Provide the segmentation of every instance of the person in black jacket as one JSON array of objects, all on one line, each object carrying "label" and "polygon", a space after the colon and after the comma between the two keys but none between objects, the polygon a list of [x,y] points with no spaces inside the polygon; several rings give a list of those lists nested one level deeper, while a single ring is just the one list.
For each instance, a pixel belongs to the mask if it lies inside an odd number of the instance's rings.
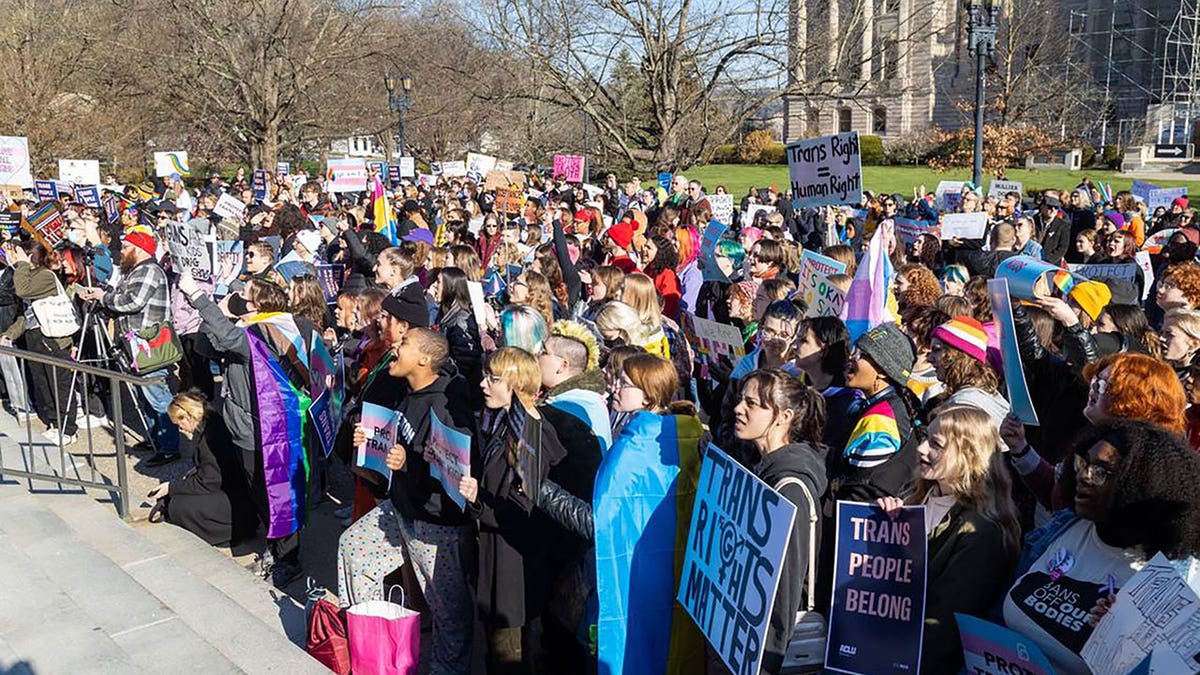
[{"label": "person in black jacket", "polygon": [[828,486],[825,473],[824,447],[820,442],[825,419],[824,401],[818,393],[781,369],[755,370],[745,378],[740,400],[734,410],[734,429],[738,439],[756,444],[762,458],[754,470],[756,475],[796,506],[796,514],[781,570],[780,581],[770,615],[761,672],[779,673],[798,610],[813,608],[817,598],[807,590],[815,586],[816,560],[820,535],[819,500]]},{"label": "person in black jacket", "polygon": [[1068,256],[1073,257],[1079,255],[1073,244],[1077,233],[1065,218],[1060,208],[1061,203],[1057,196],[1052,194],[1046,194],[1042,199],[1037,220],[1038,229],[1041,233],[1041,243],[1043,250],[1043,259],[1051,264],[1060,265]]},{"label": "person in black jacket", "polygon": [[465,271],[457,267],[443,267],[438,274],[438,283],[440,292],[437,314],[437,328],[447,339],[450,350],[450,356],[458,371],[466,380],[471,393],[472,407],[477,409],[481,398],[477,393],[482,377],[480,330],[472,308]]},{"label": "person in black jacket", "polygon": [[167,522],[186,529],[213,546],[229,546],[254,535],[258,520],[238,451],[221,416],[208,407],[205,399],[198,391],[177,393],[168,409],[169,418],[192,443],[194,450],[193,467],[179,478],[161,484],[148,494],[150,499],[165,499],[165,517]]}]

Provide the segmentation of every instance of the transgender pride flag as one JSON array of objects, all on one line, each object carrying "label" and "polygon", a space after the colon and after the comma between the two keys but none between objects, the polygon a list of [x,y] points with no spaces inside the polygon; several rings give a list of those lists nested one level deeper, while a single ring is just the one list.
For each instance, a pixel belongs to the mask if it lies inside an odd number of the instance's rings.
[{"label": "transgender pride flag", "polygon": [[894,223],[889,219],[880,223],[870,241],[867,252],[861,261],[839,316],[845,323],[849,333],[851,344],[867,331],[880,324],[895,321],[895,301],[890,288],[895,271],[887,254],[895,244]]}]

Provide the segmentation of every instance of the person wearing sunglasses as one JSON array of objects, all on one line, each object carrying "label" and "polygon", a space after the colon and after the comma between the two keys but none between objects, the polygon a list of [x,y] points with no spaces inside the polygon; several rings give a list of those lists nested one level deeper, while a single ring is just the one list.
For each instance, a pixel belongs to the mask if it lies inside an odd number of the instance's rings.
[{"label": "person wearing sunglasses", "polygon": [[1056,672],[1065,675],[1091,673],[1079,654],[1123,586],[1157,552],[1175,560],[1200,553],[1200,455],[1191,450],[1178,433],[1146,422],[1118,420],[1085,428],[1063,466],[1063,483],[1066,508],[1056,513],[1046,525],[1028,535],[1017,569],[1017,577],[1003,601],[1003,618],[1008,627],[1036,642],[1050,660]]}]

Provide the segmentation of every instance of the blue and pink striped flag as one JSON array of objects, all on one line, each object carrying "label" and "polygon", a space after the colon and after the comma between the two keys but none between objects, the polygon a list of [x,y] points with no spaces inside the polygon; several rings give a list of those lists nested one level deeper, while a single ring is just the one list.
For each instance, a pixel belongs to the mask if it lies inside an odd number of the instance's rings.
[{"label": "blue and pink striped flag", "polygon": [[896,304],[891,289],[894,270],[888,254],[895,244],[894,223],[889,219],[880,223],[870,241],[867,252],[860,263],[840,313],[840,318],[845,322],[852,343],[861,335],[877,325],[896,320]]}]

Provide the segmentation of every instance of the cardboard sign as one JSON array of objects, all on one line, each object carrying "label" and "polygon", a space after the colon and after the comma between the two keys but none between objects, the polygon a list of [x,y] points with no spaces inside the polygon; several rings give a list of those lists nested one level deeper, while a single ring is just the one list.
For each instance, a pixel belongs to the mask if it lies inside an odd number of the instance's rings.
[{"label": "cardboard sign", "polygon": [[734,202],[733,195],[729,194],[714,194],[705,196],[709,204],[712,215],[712,219],[731,226],[735,207]]},{"label": "cardboard sign", "polygon": [[963,648],[966,672],[975,675],[1008,675],[1013,672],[1025,675],[1054,675],[1055,671],[1049,660],[1035,642],[1009,629],[966,614],[955,613],[956,620]]},{"label": "cardboard sign", "polygon": [[211,282],[213,272],[213,262],[207,238],[211,227],[207,219],[197,218],[185,223],[173,220],[169,221],[166,228],[166,238],[168,249],[174,260],[176,271],[189,271],[196,280],[202,282]]},{"label": "cardboard sign", "polygon": [[555,155],[553,159],[553,174],[556,178],[560,176],[567,182],[582,182],[584,179],[584,171],[585,161],[583,156],[571,155]]},{"label": "cardboard sign", "polygon": [[158,177],[168,177],[174,174],[185,176],[189,174],[190,170],[187,151],[174,151],[170,152],[154,152],[155,175]]},{"label": "cardboard sign", "polygon": [[214,258],[212,274],[213,275],[214,291],[216,295],[228,295],[229,286],[238,278],[243,268],[244,262],[244,242],[219,240],[214,245]]},{"label": "cardboard sign", "polygon": [[34,187],[32,178],[27,137],[0,136],[0,185],[13,185],[22,188]]},{"label": "cardboard sign", "polygon": [[986,230],[987,222],[987,212],[977,212],[975,213],[947,213],[942,215],[941,222],[941,239],[946,240],[957,238],[965,240],[972,239],[982,239]]},{"label": "cardboard sign", "polygon": [[399,412],[370,402],[363,402],[362,407],[360,424],[366,432],[366,438],[363,444],[357,448],[355,465],[375,472],[386,478],[390,489],[392,472],[386,465],[387,454],[396,443]]},{"label": "cardboard sign", "polygon": [[465,511],[466,500],[459,490],[459,484],[462,478],[470,475],[470,457],[471,437],[444,424],[435,413],[430,412],[430,421],[429,438],[425,448],[434,456],[430,466],[430,476],[441,482],[445,492],[459,507]]},{"label": "cardboard sign", "polygon": [[518,215],[522,213],[525,203],[524,195],[520,190],[496,189],[496,198],[492,208],[494,212],[507,215],[510,214]]},{"label": "cardboard sign", "polygon": [[806,316],[837,316],[844,301],[844,293],[839,289],[828,282],[828,276],[835,274],[845,274],[846,264],[810,250],[806,249],[802,253],[798,292],[804,300],[808,308]]},{"label": "cardboard sign", "polygon": [[1189,194],[1187,187],[1178,187],[1174,188],[1163,188],[1150,190],[1146,202],[1151,215],[1160,206],[1170,211],[1172,205],[1172,201],[1178,197],[1185,197]]},{"label": "cardboard sign", "polygon": [[98,160],[86,160],[58,159],[59,180],[76,185],[98,185],[100,181],[100,166]]},{"label": "cardboard sign", "polygon": [[240,220],[243,218],[246,206],[241,200],[228,193],[222,193],[214,207],[212,212],[223,219]]},{"label": "cardboard sign", "polygon": [[334,424],[330,407],[330,401],[331,395],[330,390],[324,390],[312,403],[308,411],[325,457],[328,458],[332,451],[336,440],[337,428]]},{"label": "cardboard sign", "polygon": [[366,190],[367,170],[364,159],[358,158],[329,158],[327,162],[327,169],[325,178],[326,184],[326,191],[331,193],[360,192]]},{"label": "cardboard sign", "polygon": [[1021,357],[1012,310],[1008,280],[1004,278],[988,279],[989,299],[999,338],[1004,377],[1012,412],[1018,420],[1027,425],[1038,426],[1039,421],[1030,396]]},{"label": "cardboard sign", "polygon": [[989,183],[988,196],[994,196],[1001,200],[1007,192],[1015,192],[1023,197],[1023,183],[1015,181],[998,180],[994,179]]},{"label": "cardboard sign", "polygon": [[267,174],[266,170],[261,169],[257,169],[253,171],[252,180],[252,189],[256,200],[265,201],[268,197],[268,191]]},{"label": "cardboard sign", "polygon": [[693,619],[713,648],[733,674],[759,674],[769,621],[797,508],[779,493],[711,443],[705,454],[695,495],[677,600]]},{"label": "cardboard sign", "polygon": [[522,172],[510,170],[494,170],[487,173],[485,178],[484,185],[485,189],[494,189],[508,188],[514,186],[518,189],[524,191],[527,184],[527,176]]},{"label": "cardboard sign", "polygon": [[919,671],[925,611],[927,541],[923,506],[905,506],[894,519],[872,504],[838,501],[833,599],[828,619],[828,636],[825,668],[863,675],[911,675]]},{"label": "cardboard sign", "polygon": [[1020,255],[1005,259],[998,267],[994,278],[1007,280],[1009,293],[1014,297],[1021,300],[1027,300],[1045,296],[1050,292],[1051,284],[1050,276],[1058,272],[1067,273],[1051,263],[1027,256]]},{"label": "cardboard sign", "polygon": [[929,221],[897,217],[893,219],[896,234],[907,244],[912,244],[916,242],[920,235],[929,233],[932,225]]},{"label": "cardboard sign", "polygon": [[860,144],[857,132],[839,134],[792,142],[786,148],[793,204],[797,209],[829,205],[859,204],[862,200],[862,178]]}]

